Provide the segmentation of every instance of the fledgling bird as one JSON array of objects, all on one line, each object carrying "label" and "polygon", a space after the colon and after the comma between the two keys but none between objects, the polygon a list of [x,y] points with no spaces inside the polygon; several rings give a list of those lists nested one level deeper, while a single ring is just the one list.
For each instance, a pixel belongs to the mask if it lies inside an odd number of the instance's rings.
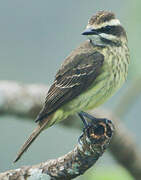
[{"label": "fledgling bird", "polygon": [[82,117],[81,111],[86,111],[97,107],[105,102],[110,97],[119,89],[126,79],[127,75],[129,60],[129,52],[127,44],[127,38],[126,33],[124,29],[119,20],[115,17],[114,13],[106,11],[99,11],[97,14],[92,16],[88,22],[86,30],[81,34],[87,36],[88,40],[83,43],[68,56],[57,73],[54,81],[47,94],[46,100],[44,105],[36,120],[38,124],[37,128],[33,131],[29,138],[24,144],[21,148],[14,162],[16,162],[28,148],[41,132],[43,130],[51,126],[56,123],[65,119],[70,115],[77,113]]}]

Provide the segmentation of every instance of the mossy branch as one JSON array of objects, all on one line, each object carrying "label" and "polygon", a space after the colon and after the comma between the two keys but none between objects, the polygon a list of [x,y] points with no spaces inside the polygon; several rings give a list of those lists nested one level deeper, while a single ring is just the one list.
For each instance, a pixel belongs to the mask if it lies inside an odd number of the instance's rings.
[{"label": "mossy branch", "polygon": [[[44,101],[46,93],[48,90],[48,86],[36,84],[30,85],[25,85],[20,83],[14,82],[4,81],[0,81],[0,114],[3,115],[11,114],[14,115],[21,117],[29,118],[32,120],[34,119],[40,110]],[[108,119],[112,119],[116,125],[115,133],[110,146],[109,148],[111,152],[115,159],[129,171],[136,180],[140,180],[141,174],[141,155],[140,157],[141,152],[139,148],[136,144],[133,138],[131,133],[125,128],[124,128],[122,123],[118,120],[118,118],[113,115],[109,110],[105,112],[100,109],[99,111],[95,110],[91,112],[93,116],[102,117],[107,117]],[[131,90],[127,89],[126,96],[121,98],[122,106],[120,104],[120,109],[122,109],[122,113],[121,114],[124,114],[123,109],[127,112],[127,108],[130,108],[131,105],[137,97],[141,92],[140,79],[136,81],[138,83],[131,83],[132,85],[132,89],[136,89],[136,96],[131,96]],[[68,118],[70,119],[61,123],[59,123],[65,125],[68,127],[79,128],[80,130],[81,124],[80,126],[80,121],[76,121],[77,116],[73,116]],[[115,114],[120,114],[119,112],[119,107]],[[126,107],[126,104],[128,104],[128,107]],[[130,105],[129,106],[129,102],[130,100]],[[125,103],[125,108],[124,106]],[[131,161],[132,158],[132,163]]]},{"label": "mossy branch", "polygon": [[94,122],[91,122],[91,123],[87,129],[85,129],[81,137],[81,141],[77,144],[73,150],[65,155],[56,159],[47,161],[39,164],[37,165],[22,167],[18,169],[14,170],[10,170],[6,172],[0,174],[0,180],[40,180],[46,179],[55,180],[69,180],[73,179],[78,176],[82,175],[87,170],[95,164],[99,158],[100,157],[101,157],[105,150],[108,146],[112,136],[113,135],[114,127],[111,121],[104,119],[98,119]]}]

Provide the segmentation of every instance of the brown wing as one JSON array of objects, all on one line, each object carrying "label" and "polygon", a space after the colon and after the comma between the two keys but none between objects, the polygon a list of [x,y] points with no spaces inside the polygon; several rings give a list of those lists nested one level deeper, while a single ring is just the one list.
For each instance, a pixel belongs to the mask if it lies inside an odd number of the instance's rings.
[{"label": "brown wing", "polygon": [[44,107],[43,108],[39,114],[36,120],[36,122],[41,120],[43,119],[52,113],[60,107],[77,96],[88,88],[96,78],[100,72],[104,60],[104,56],[97,51],[87,51],[83,51],[83,49],[82,48],[82,53],[75,53],[69,56],[65,61],[61,68],[56,75],[56,77],[53,84],[50,88],[47,95]]}]

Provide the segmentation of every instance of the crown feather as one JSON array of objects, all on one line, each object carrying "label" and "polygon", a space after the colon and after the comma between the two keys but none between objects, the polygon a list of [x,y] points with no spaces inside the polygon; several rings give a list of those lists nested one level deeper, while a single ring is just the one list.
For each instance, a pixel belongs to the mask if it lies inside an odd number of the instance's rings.
[{"label": "crown feather", "polygon": [[95,15],[94,15],[90,18],[89,23],[91,25],[95,24],[98,25],[102,23],[104,23],[108,21],[112,21],[110,20],[115,19],[115,14],[112,12],[104,11],[100,11]]}]

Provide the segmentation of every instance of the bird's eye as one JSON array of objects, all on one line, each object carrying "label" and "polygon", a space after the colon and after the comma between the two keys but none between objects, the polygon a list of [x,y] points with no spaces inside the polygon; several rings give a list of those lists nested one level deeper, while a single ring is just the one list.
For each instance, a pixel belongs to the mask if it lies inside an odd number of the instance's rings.
[{"label": "bird's eye", "polygon": [[109,30],[112,28],[112,27],[108,25],[109,26],[104,27]]},{"label": "bird's eye", "polygon": [[112,29],[113,31],[113,26],[110,26],[108,25],[99,29],[97,29],[97,32],[100,33],[111,33]]}]

